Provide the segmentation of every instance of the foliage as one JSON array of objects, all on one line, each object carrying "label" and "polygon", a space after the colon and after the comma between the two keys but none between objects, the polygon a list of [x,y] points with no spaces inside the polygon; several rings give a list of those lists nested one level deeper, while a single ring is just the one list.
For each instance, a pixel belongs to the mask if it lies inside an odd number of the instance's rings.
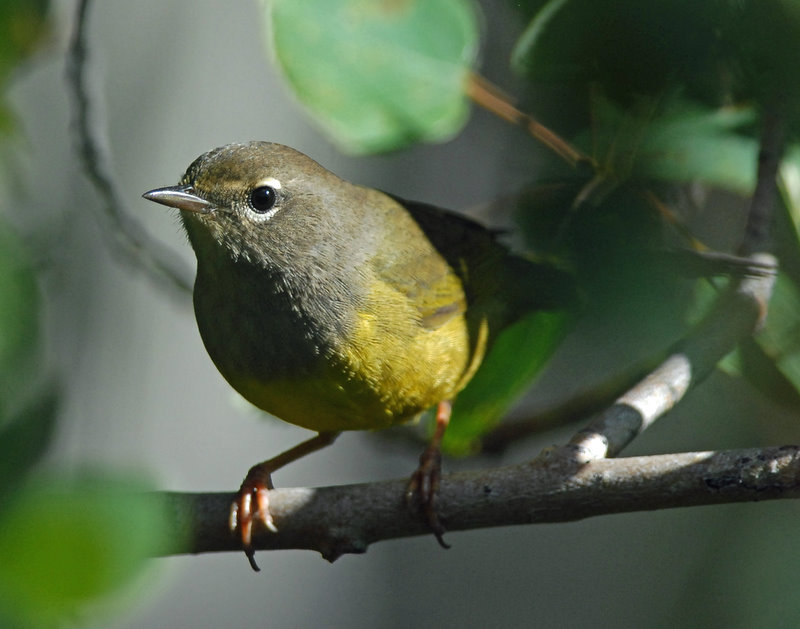
[{"label": "foliage", "polygon": [[408,1],[320,0],[273,0],[266,4],[275,55],[295,93],[317,120],[347,151],[364,152],[394,149],[414,142],[447,139],[456,133],[466,120],[467,108],[463,87],[465,77],[475,60],[478,44],[477,17],[470,3],[459,0]]},{"label": "foliage", "polygon": [[[165,533],[160,505],[144,495],[146,484],[106,471],[66,481],[63,471],[36,469],[48,448],[57,422],[60,396],[52,375],[48,373],[42,330],[42,300],[35,267],[23,238],[2,218],[0,222],[0,558],[0,626],[34,628],[63,626],[85,613],[86,606],[117,591],[142,571],[146,561],[161,545]],[[5,85],[40,45],[47,31],[47,1],[5,0],[0,7],[0,84]],[[13,130],[13,115],[0,103],[0,139]]]},{"label": "foliage", "polygon": [[[800,47],[800,5],[792,0],[666,0],[644,3],[633,0],[533,0],[513,3],[527,26],[509,53],[510,64],[533,94],[557,85],[559,98],[576,101],[553,123],[570,132],[572,143],[588,156],[576,169],[555,160],[532,176],[530,189],[520,196],[518,218],[532,254],[559,258],[574,266],[589,299],[586,308],[595,317],[618,320],[621,328],[653,332],[664,328],[676,335],[695,310],[691,291],[662,265],[655,253],[665,245],[699,246],[700,239],[691,236],[692,221],[715,227],[700,235],[729,243],[738,236],[724,227],[741,223],[734,203],[696,203],[690,192],[701,190],[707,199],[715,190],[746,198],[754,188],[760,119],[765,109],[776,108],[786,117],[790,142],[796,137],[797,83],[794,79]],[[333,0],[323,5],[275,1],[266,5],[272,9],[270,31],[277,61],[297,97],[345,150],[364,151],[396,150],[411,141],[442,139],[466,122],[462,114],[465,94],[473,94],[474,52],[477,48],[477,5],[467,0]],[[501,342],[456,404],[448,445],[451,451],[465,452],[491,428],[535,376],[564,337],[564,326],[545,316],[540,323],[527,321],[528,333],[539,343],[523,352],[506,352]],[[800,249],[791,231],[776,233],[788,265],[778,285],[769,325],[758,340],[776,378],[787,378],[797,394],[797,344],[786,340],[796,337],[796,298],[800,274],[792,267]],[[796,178],[785,196],[789,215],[797,226]],[[764,366],[739,363],[739,374],[765,374]],[[370,130],[346,124],[344,113],[366,123]],[[460,112],[448,118],[447,132],[441,133],[441,111]],[[794,177],[796,160],[787,160],[783,177]],[[376,52],[387,41],[391,42],[390,55]],[[429,93],[439,85],[434,108]]]},{"label": "foliage", "polygon": [[150,487],[126,477],[117,477],[106,471],[69,482],[54,480],[51,472],[30,479],[7,502],[0,523],[0,554],[4,558],[0,568],[0,616],[13,626],[30,627],[54,627],[79,617],[88,603],[115,593],[143,570],[145,561],[155,553],[166,538],[165,515],[156,501],[144,492]]},{"label": "foliage", "polygon": [[[521,110],[530,102],[559,114],[545,122],[584,155],[577,163],[566,163],[542,147],[543,161],[517,199],[518,230],[530,255],[573,267],[586,299],[583,312],[643,342],[639,354],[650,356],[678,337],[716,288],[706,283],[689,284],[664,267],[658,254],[668,245],[734,248],[741,233],[742,208],[754,187],[760,132],[766,113],[784,117],[787,142],[781,173],[782,202],[774,235],[782,266],[766,328],[725,364],[728,370],[778,403],[797,409],[800,392],[800,162],[797,67],[800,63],[800,3],[796,0],[525,0],[512,3],[522,26],[518,40],[508,48],[509,66],[519,75]],[[134,578],[163,539],[159,506],[144,498],[141,482],[105,472],[54,485],[55,470],[37,470],[58,418],[59,388],[44,364],[40,316],[43,307],[34,266],[22,238],[3,222],[0,226],[0,501],[0,625],[39,627],[58,625]],[[315,120],[344,150],[358,153],[381,152],[454,137],[469,121],[469,99],[491,108],[476,90],[482,18],[478,3],[465,0],[265,0],[263,14],[275,60],[295,96]],[[456,404],[446,444],[450,452],[470,453],[541,372],[574,322],[576,313],[535,314],[507,331]],[[38,48],[47,32],[47,1],[5,0],[0,7],[0,79],[6,85]],[[0,135],[13,129],[13,115],[0,103]]]},{"label": "foliage", "polygon": [[[16,69],[35,52],[47,33],[46,13],[49,4],[47,0],[1,0],[0,5],[0,62],[0,85],[5,85]],[[8,134],[13,128],[13,115],[0,101],[0,134]]]}]

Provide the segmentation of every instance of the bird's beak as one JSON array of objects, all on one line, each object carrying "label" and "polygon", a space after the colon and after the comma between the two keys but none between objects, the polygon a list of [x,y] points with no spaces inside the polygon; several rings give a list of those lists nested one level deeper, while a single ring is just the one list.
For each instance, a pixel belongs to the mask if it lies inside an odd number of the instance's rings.
[{"label": "bird's beak", "polygon": [[147,192],[142,195],[144,198],[169,207],[175,208],[180,210],[203,214],[211,213],[214,209],[214,205],[202,198],[194,194],[193,188],[189,185],[179,185],[177,186],[165,187],[152,190]]}]

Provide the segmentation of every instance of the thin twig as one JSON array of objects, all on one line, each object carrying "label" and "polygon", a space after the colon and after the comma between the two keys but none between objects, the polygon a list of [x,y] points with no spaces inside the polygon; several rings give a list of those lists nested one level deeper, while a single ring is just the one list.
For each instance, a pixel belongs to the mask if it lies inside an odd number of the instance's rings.
[{"label": "thin twig", "polygon": [[606,379],[583,391],[576,392],[567,399],[559,401],[553,405],[531,415],[505,420],[480,438],[479,452],[486,454],[501,454],[512,444],[519,443],[521,439],[582,420],[595,414],[614,403],[620,392],[628,389],[660,363],[656,356],[618,372],[612,372]]},{"label": "thin twig", "polygon": [[486,79],[476,74],[471,74],[467,80],[466,91],[469,98],[479,105],[510,123],[523,127],[535,138],[573,166],[583,163],[593,164],[592,159],[554,132],[540,123],[536,119],[516,108],[509,97]]},{"label": "thin twig", "polygon": [[113,249],[144,270],[153,278],[173,289],[178,289],[183,292],[191,292],[192,274],[189,269],[176,254],[148,236],[142,225],[131,215],[113,173],[110,156],[98,136],[100,132],[91,120],[93,108],[87,84],[86,70],[88,57],[86,38],[86,26],[91,0],[78,0],[74,29],[68,52],[66,76],[72,103],[72,123],[76,137],[76,150],[82,162],[85,174],[100,195],[103,203],[103,213],[101,223],[108,233]]},{"label": "thin twig", "polygon": [[782,102],[776,100],[765,107],[762,116],[762,133],[759,147],[757,181],[750,205],[743,240],[739,248],[739,254],[747,256],[760,251],[768,251],[770,247],[770,235],[777,193],[777,179],[785,145],[785,119]]},{"label": "thin twig", "polygon": [[[444,475],[437,508],[450,531],[536,523],[571,521],[599,515],[690,506],[800,497],[800,450],[796,445],[776,448],[688,453],[614,459],[602,459],[583,464],[559,458],[493,469]],[[283,488],[270,491],[270,509],[278,529],[277,533],[260,530],[255,540],[256,549],[313,549],[331,561],[346,553],[362,553],[376,541],[431,534],[426,525],[408,509],[402,497],[406,479],[364,484],[317,488]],[[241,550],[241,541],[230,534],[226,521],[233,493],[160,493],[155,495],[165,505],[174,537],[159,554],[199,553]]]},{"label": "thin twig", "polygon": [[[667,359],[570,440],[569,447],[575,449],[574,455],[583,461],[615,456],[639,434],[676,405],[690,389],[708,376],[718,361],[730,352],[741,340],[750,336],[764,319],[775,276],[766,274],[761,276],[744,278],[737,287],[721,296],[713,310],[699,323],[688,337],[682,340]],[[774,258],[765,253],[753,258],[758,262],[775,266]]]}]

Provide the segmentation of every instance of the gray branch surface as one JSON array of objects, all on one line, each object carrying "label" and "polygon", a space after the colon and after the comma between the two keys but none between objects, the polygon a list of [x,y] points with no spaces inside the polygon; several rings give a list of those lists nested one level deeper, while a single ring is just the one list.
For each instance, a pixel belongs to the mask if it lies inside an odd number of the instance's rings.
[{"label": "gray branch surface", "polygon": [[[581,464],[564,449],[556,449],[532,462],[486,470],[444,475],[437,508],[449,531],[538,523],[571,521],[598,515],[691,506],[800,497],[800,449],[794,445],[774,448],[692,453],[596,460]],[[345,553],[362,553],[376,541],[431,534],[419,516],[410,512],[403,498],[407,478],[392,481],[317,488],[281,488],[270,491],[270,505],[278,533],[259,530],[254,545],[261,550],[304,549],[318,551],[331,562]],[[177,532],[190,532],[190,540],[164,549],[163,554],[216,552],[241,550],[241,541],[226,528],[233,493],[158,493],[158,499],[163,500]]]}]

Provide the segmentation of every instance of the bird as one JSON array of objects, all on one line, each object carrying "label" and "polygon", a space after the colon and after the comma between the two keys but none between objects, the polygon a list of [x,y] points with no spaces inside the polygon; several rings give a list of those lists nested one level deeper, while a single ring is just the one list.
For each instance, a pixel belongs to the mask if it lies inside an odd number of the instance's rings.
[{"label": "bird", "polygon": [[435,506],[441,470],[440,444],[450,418],[452,401],[472,378],[500,332],[531,311],[566,308],[575,302],[576,292],[572,274],[554,265],[514,254],[497,239],[499,234],[455,212],[348,182],[295,149],[276,143],[256,141],[226,145],[205,153],[192,162],[177,185],[153,189],[143,197],[178,210],[198,262],[193,297],[197,325],[208,354],[225,380],[253,405],[285,421],[318,433],[287,451],[250,468],[231,506],[229,527],[239,537],[252,568],[258,571],[253,544],[253,525],[277,530],[268,506],[272,472],[333,442],[342,431],[382,429],[412,420],[435,407],[435,432],[406,488],[406,501],[415,502],[442,547],[444,528]]}]

